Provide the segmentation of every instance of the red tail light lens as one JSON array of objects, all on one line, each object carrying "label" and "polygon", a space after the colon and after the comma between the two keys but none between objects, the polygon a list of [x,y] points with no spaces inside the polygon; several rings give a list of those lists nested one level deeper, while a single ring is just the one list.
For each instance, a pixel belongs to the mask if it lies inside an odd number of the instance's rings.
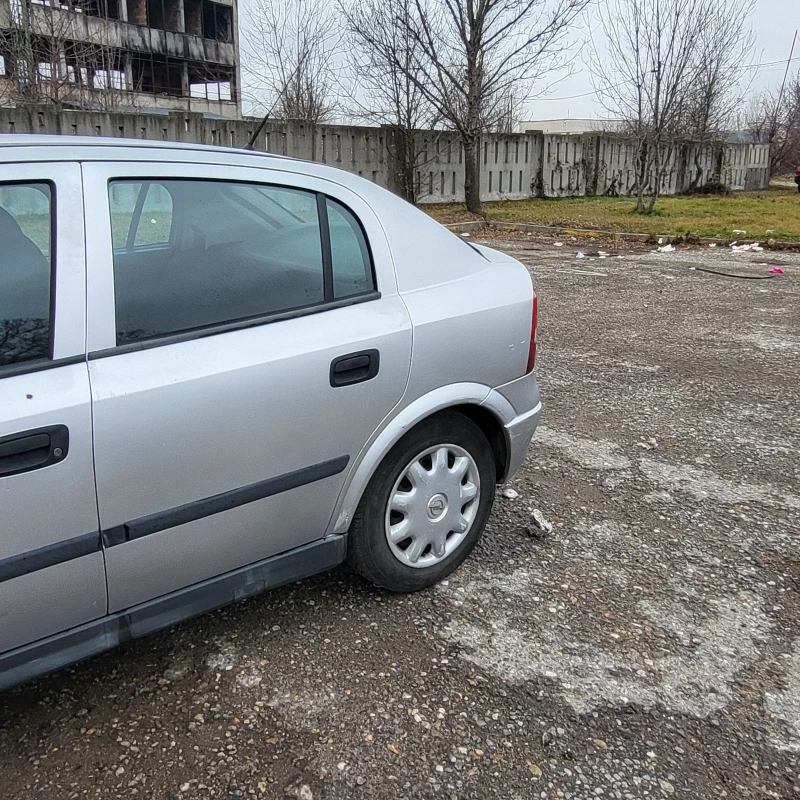
[{"label": "red tail light lens", "polygon": [[528,373],[532,371],[535,367],[537,338],[538,314],[538,297],[534,291],[532,310],[531,333],[530,341],[529,353],[526,371]]}]

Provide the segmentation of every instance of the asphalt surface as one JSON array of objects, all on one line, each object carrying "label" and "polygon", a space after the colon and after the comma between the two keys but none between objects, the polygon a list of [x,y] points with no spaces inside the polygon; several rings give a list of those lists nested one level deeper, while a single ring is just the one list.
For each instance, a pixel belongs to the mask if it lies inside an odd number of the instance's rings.
[{"label": "asphalt surface", "polygon": [[[509,486],[518,496],[499,496],[485,538],[463,568],[438,588],[406,598],[373,590],[342,569],[197,619],[0,696],[0,798],[17,798],[407,798],[800,798],[800,255],[689,249],[667,254],[626,250],[622,258],[576,257],[577,241],[554,244],[520,236],[499,242],[533,268],[540,296],[539,371],[546,412],[527,462]],[[693,271],[693,265],[763,276],[778,261],[787,274],[768,280],[739,280]],[[530,536],[526,531],[534,507],[555,523],[551,535]]]}]

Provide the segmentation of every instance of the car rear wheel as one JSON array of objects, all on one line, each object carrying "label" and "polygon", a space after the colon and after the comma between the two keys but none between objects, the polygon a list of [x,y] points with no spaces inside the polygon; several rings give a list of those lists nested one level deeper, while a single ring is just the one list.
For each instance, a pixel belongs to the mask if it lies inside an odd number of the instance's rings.
[{"label": "car rear wheel", "polygon": [[496,478],[496,468],[490,445],[479,427],[468,418],[455,412],[444,412],[421,423],[392,448],[373,476],[355,514],[349,533],[348,562],[354,570],[371,582],[390,591],[411,592],[431,586],[455,570],[467,557],[481,536],[493,504]]}]

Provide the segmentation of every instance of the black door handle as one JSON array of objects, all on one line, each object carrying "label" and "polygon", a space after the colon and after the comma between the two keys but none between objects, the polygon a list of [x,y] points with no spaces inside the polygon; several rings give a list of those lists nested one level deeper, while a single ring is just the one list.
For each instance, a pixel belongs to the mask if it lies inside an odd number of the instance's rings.
[{"label": "black door handle", "polygon": [[57,425],[27,431],[0,438],[0,478],[41,468],[64,460],[67,454],[69,443],[69,432],[67,426]]},{"label": "black door handle", "polygon": [[334,387],[346,386],[372,379],[379,373],[380,355],[377,349],[368,350],[352,353],[334,359],[330,368],[330,384]]}]

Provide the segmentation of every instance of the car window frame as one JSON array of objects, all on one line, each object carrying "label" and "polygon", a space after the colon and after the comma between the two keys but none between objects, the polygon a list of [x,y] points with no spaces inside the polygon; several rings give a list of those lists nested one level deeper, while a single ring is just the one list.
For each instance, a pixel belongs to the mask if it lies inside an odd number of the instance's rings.
[{"label": "car window frame", "polygon": [[[118,344],[116,325],[116,303],[114,309],[115,345],[99,350],[89,350],[88,359],[94,359],[118,353],[133,352],[281,321],[380,299],[381,295],[373,252],[367,231],[358,213],[339,196],[300,185],[278,183],[268,180],[258,180],[251,178],[219,178],[206,175],[159,176],[149,173],[140,175],[123,175],[107,178],[105,182],[106,202],[110,223],[111,217],[111,185],[116,182],[140,183],[149,185],[173,181],[222,183],[240,186],[244,185],[298,191],[315,197],[319,226],[323,275],[323,301],[281,311],[265,313],[223,322],[218,322],[168,334],[160,334],[135,341]],[[329,223],[327,209],[328,198],[348,211],[359,226],[365,242],[373,288],[364,292],[337,299],[334,294],[333,266]],[[111,279],[116,294],[113,258],[114,249],[112,232],[111,249],[112,258]],[[174,235],[174,219],[170,237],[171,243]]]},{"label": "car window frame", "polygon": [[6,180],[0,179],[0,188],[11,186],[24,186],[31,187],[36,184],[48,186],[50,192],[49,205],[50,228],[49,233],[49,267],[50,271],[49,290],[48,339],[47,356],[0,366],[0,378],[44,370],[60,366],[69,361],[82,360],[82,356],[65,359],[55,359],[57,279],[57,188],[56,181],[51,178],[20,178]]}]

